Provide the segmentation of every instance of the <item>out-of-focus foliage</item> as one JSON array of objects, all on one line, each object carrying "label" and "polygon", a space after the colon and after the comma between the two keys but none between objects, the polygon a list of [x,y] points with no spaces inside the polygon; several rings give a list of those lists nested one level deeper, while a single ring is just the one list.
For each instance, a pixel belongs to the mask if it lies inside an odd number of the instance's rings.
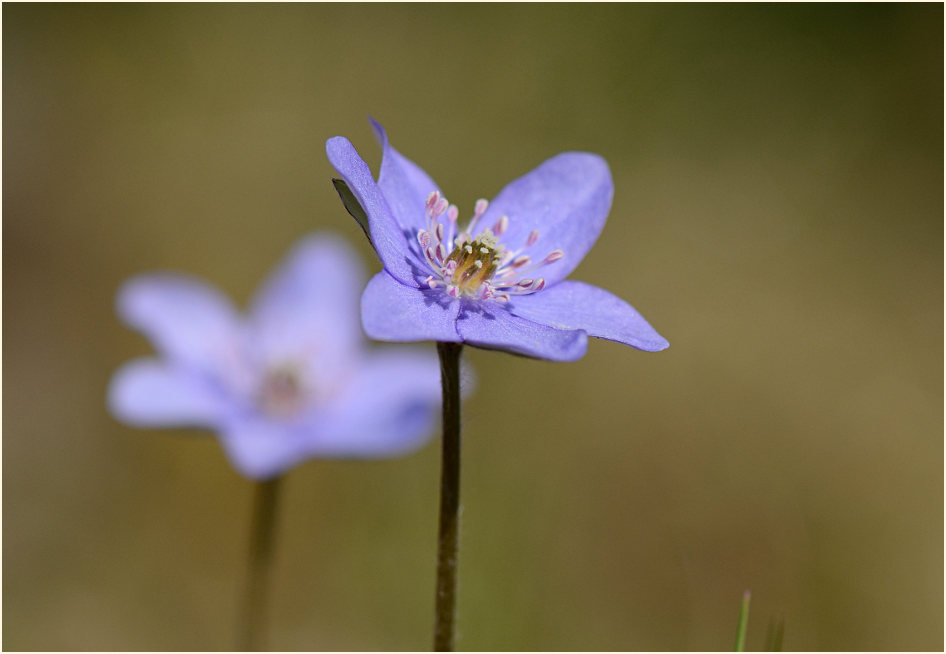
[{"label": "out-of-focus foliage", "polygon": [[[295,239],[316,228],[336,228],[356,243],[366,263],[377,265],[361,231],[340,205],[322,149],[327,136],[350,134],[370,161],[379,161],[364,120],[369,113],[385,123],[403,153],[423,163],[454,203],[466,208],[553,154],[567,149],[597,151],[611,164],[617,194],[604,234],[574,276],[628,298],[673,344],[654,356],[596,340],[580,363],[556,365],[471,350],[479,391],[466,405],[459,645],[466,649],[727,649],[732,646],[733,610],[744,588],[752,589],[754,623],[785,615],[785,649],[940,649],[943,644],[942,5],[747,6],[529,5],[7,5],[3,6],[3,546],[3,646],[7,649],[230,649],[249,524],[251,485],[231,470],[213,441],[196,432],[144,432],[118,425],[105,411],[106,380],[120,362],[150,352],[148,344],[115,318],[112,299],[121,280],[144,269],[179,269],[213,280],[242,300]],[[438,453],[434,445],[407,459],[367,463],[311,462],[288,474],[279,530],[270,646],[279,649],[425,649],[430,639]],[[762,628],[749,630],[748,649],[763,647]]]}]

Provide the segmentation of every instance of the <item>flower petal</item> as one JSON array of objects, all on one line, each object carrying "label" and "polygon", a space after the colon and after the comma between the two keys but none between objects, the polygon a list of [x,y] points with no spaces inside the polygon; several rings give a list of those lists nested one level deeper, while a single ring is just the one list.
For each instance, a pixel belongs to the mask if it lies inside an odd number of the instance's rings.
[{"label": "flower petal", "polygon": [[457,322],[457,330],[465,343],[489,349],[499,349],[531,357],[556,361],[572,361],[583,357],[587,347],[587,335],[582,330],[565,330],[552,328],[511,314],[506,308],[493,303],[468,301],[463,303],[463,308]]},{"label": "flower petal", "polygon": [[257,293],[252,304],[251,323],[255,330],[255,343],[269,361],[311,357],[315,351],[324,365],[326,358],[348,360],[362,343],[359,296],[364,284],[364,275],[356,255],[345,241],[332,235],[310,235],[295,246],[282,264],[271,275]]},{"label": "flower petal", "polygon": [[221,393],[209,381],[197,374],[183,368],[168,365],[156,359],[138,359],[125,364],[113,376],[109,386],[107,402],[111,413],[122,422],[139,427],[213,427],[219,422],[226,408],[226,403]]},{"label": "flower petal", "polygon": [[309,450],[312,456],[372,458],[405,454],[425,444],[432,434],[441,393],[438,360],[433,352],[422,352],[399,347],[377,350],[364,360],[342,396],[338,397],[326,414],[320,417]]},{"label": "flower petal", "polygon": [[539,261],[552,251],[559,249],[565,253],[562,259],[543,268],[535,275],[543,277],[551,284],[565,278],[580,262],[597,239],[605,223],[613,196],[613,183],[607,163],[598,155],[581,152],[566,152],[547,160],[530,172],[508,184],[490,204],[486,213],[480,220],[479,227],[491,226],[503,215],[508,216],[508,227],[501,240],[508,248],[517,249],[524,246],[532,230],[539,230],[538,242],[526,251],[534,261]]},{"label": "flower petal", "polygon": [[221,443],[233,466],[246,477],[259,480],[275,477],[290,468],[310,458],[308,450],[312,436],[311,429],[301,424],[275,420],[256,413],[246,412],[231,416],[220,436]]},{"label": "flower petal", "polygon": [[117,308],[119,315],[130,326],[143,332],[160,352],[172,361],[210,372],[221,371],[233,358],[237,346],[240,327],[238,317],[229,300],[214,288],[199,279],[175,273],[160,273],[137,276],[125,282],[119,290]]},{"label": "flower petal", "polygon": [[620,342],[645,351],[659,351],[669,347],[669,343],[628,303],[607,291],[592,285],[576,281],[566,280],[536,293],[514,297],[509,305],[510,312],[523,318],[559,329],[582,329],[592,336]]},{"label": "flower petal", "polygon": [[[431,192],[440,189],[424,170],[402,155],[390,145],[386,132],[378,122],[369,119],[379,142],[384,150],[378,179],[378,183],[396,219],[402,228],[409,230],[412,234],[426,226],[425,213],[425,200]],[[412,235],[409,240],[414,243]]]},{"label": "flower petal", "polygon": [[451,299],[439,290],[413,288],[402,284],[384,271],[374,276],[365,289],[361,302],[363,327],[368,336],[377,340],[397,342],[423,341],[430,340],[448,342],[457,342],[461,340],[456,328],[456,321],[460,306],[459,302]]},{"label": "flower petal", "polygon": [[417,278],[426,268],[426,264],[420,260],[416,260],[408,244],[408,238],[414,239],[413,235],[406,235],[398,223],[380,188],[374,180],[368,166],[359,155],[348,139],[338,136],[329,139],[326,144],[326,151],[330,162],[349,187],[369,217],[370,239],[386,270],[401,282],[415,287],[419,286]]}]

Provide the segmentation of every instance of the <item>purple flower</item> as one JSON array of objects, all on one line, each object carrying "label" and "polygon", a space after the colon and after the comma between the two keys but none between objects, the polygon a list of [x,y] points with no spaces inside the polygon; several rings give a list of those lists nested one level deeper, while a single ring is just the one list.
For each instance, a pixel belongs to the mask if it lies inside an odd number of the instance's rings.
[{"label": "purple flower", "polygon": [[215,431],[234,466],[248,478],[269,478],[311,457],[382,457],[405,453],[423,444],[430,434],[434,412],[439,405],[440,388],[437,358],[395,348],[366,351],[358,320],[358,295],[365,280],[355,257],[343,240],[323,235],[303,239],[257,294],[247,317],[240,316],[222,293],[198,279],[178,274],[148,274],[127,280],[118,294],[118,312],[126,323],[146,334],[161,356],[131,361],[115,373],[109,391],[109,408],[118,419],[138,427],[201,426]]},{"label": "purple flower", "polygon": [[[378,340],[459,342],[548,360],[569,361],[582,357],[587,347],[587,335],[617,341],[645,351],[660,351],[669,345],[632,306],[607,291],[585,283],[565,279],[598,239],[612,202],[613,184],[608,166],[602,158],[591,153],[568,152],[557,155],[506,186],[492,202],[477,200],[471,220],[461,228],[456,207],[448,202],[432,179],[422,169],[391,147],[382,126],[371,121],[384,153],[377,183],[349,140],[338,136],[327,140],[327,156],[368,218],[366,231],[385,268],[370,281],[362,297],[362,322],[368,335]],[[347,204],[354,215],[360,210]]]}]

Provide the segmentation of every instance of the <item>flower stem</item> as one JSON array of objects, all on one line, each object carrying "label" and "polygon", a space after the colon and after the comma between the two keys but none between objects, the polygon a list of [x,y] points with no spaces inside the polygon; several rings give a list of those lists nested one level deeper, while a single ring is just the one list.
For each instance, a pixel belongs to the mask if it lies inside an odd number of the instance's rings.
[{"label": "flower stem", "polygon": [[460,465],[461,436],[460,431],[460,411],[459,366],[462,344],[438,342],[437,347],[440,360],[443,402],[440,512],[439,516],[435,611],[434,651],[452,651],[454,643],[459,517]]},{"label": "flower stem", "polygon": [[253,512],[250,536],[247,576],[240,618],[237,628],[238,650],[245,651],[259,651],[263,638],[269,574],[271,566],[277,504],[281,477],[255,483]]}]

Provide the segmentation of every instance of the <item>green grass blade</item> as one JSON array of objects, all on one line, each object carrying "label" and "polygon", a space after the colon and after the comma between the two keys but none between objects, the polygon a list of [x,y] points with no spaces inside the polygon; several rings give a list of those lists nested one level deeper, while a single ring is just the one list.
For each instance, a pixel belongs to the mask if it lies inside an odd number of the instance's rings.
[{"label": "green grass blade", "polygon": [[767,642],[766,651],[771,651],[776,652],[782,650],[782,644],[784,633],[784,618],[780,616],[771,619],[769,624],[766,642]]},{"label": "green grass blade", "polygon": [[741,606],[734,651],[739,652],[745,651],[745,647],[747,627],[751,594],[749,590],[746,590],[743,595]]}]

